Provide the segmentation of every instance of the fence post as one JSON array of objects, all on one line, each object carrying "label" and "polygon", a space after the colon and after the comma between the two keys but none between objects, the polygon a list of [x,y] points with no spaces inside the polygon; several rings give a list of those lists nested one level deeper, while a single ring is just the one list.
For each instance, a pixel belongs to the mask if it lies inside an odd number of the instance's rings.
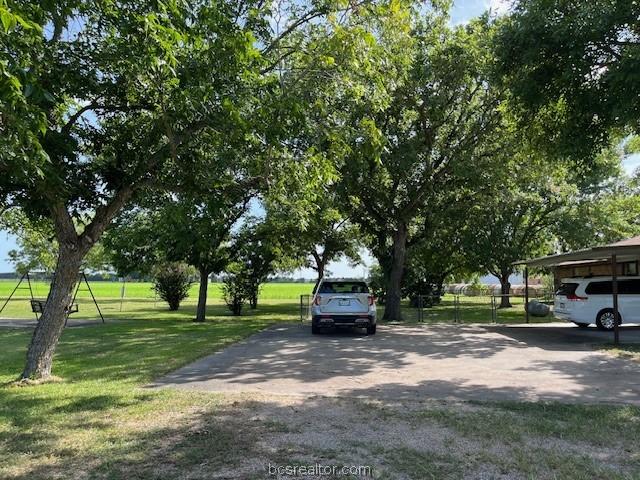
[{"label": "fence post", "polygon": [[496,302],[495,294],[493,293],[492,292],[491,301],[492,321],[495,323],[497,323],[497,319]]},{"label": "fence post", "polygon": [[525,289],[525,313],[526,323],[529,323],[530,320],[529,315],[528,305],[529,301],[529,294],[528,273],[528,266],[525,265],[524,271]]},{"label": "fence post", "polygon": [[120,312],[124,311],[123,310],[123,299],[124,301],[125,292],[126,278],[123,277],[121,289],[120,306]]}]

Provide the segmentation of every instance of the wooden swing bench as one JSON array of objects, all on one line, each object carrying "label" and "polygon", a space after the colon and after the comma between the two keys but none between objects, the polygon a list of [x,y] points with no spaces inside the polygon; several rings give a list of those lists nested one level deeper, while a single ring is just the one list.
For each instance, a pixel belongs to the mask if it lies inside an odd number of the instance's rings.
[{"label": "wooden swing bench", "polygon": [[[47,300],[37,299],[31,299],[31,304],[32,312],[37,314],[41,314],[44,312],[44,308]],[[77,303],[72,303],[66,308],[65,312],[67,315],[78,312],[79,308]]]}]

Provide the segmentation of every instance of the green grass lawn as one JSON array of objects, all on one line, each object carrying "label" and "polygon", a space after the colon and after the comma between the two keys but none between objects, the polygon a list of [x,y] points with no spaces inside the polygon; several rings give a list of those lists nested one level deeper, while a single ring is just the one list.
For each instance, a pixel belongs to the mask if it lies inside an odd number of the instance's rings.
[{"label": "green grass lawn", "polygon": [[215,397],[141,388],[152,379],[255,332],[276,320],[287,319],[287,312],[278,306],[259,310],[241,318],[223,316],[210,318],[204,325],[169,316],[150,320],[126,320],[88,327],[70,328],[65,330],[56,353],[53,373],[61,378],[60,382],[26,387],[17,387],[10,384],[21,371],[31,331],[24,329],[0,329],[0,414],[0,478],[48,479],[58,476],[62,478],[82,478],[82,472],[91,470],[91,477],[120,478],[116,470],[146,455],[151,459],[151,451],[163,437],[162,428],[171,428],[162,421],[174,417],[196,405],[213,405]]},{"label": "green grass lawn", "polygon": [[[116,282],[97,281],[90,283],[105,319],[152,319],[160,315],[164,318],[182,319],[194,317],[197,299],[197,285],[192,286],[189,297],[184,301],[180,310],[176,312],[168,312],[166,303],[155,297],[151,283],[133,282],[126,283],[124,299],[120,297],[123,284]],[[260,291],[260,303],[265,306],[276,306],[281,310],[286,303],[288,319],[299,316],[300,295],[309,295],[314,285],[307,283],[265,283]],[[464,323],[489,323],[493,322],[490,296],[465,297],[460,295],[457,318]],[[426,323],[453,322],[456,318],[456,308],[453,295],[448,294],[443,296],[440,304],[423,310],[422,321]],[[31,310],[28,291],[20,290],[9,303],[0,316],[5,318],[33,320],[34,316]],[[512,297],[512,308],[497,310],[497,323],[520,323],[525,321],[523,299],[519,297]],[[98,319],[98,313],[86,290],[80,290],[76,302],[79,306],[79,312],[72,315],[71,319]],[[225,310],[221,292],[221,283],[211,283],[208,292],[208,315],[223,315]],[[411,323],[420,321],[418,309],[409,307],[406,301],[403,310],[404,322]],[[0,284],[0,301],[4,302],[15,285],[15,281],[2,280]],[[41,282],[33,282],[34,297],[45,298],[48,291],[48,284]],[[530,322],[545,322],[553,319],[530,317]],[[384,314],[384,305],[378,305],[379,318]]]},{"label": "green grass lawn", "polygon": [[[61,378],[55,383],[18,387],[11,384],[22,368],[30,330],[0,328],[0,479],[42,480],[54,478],[146,479],[209,478],[215,475],[239,480],[268,478],[263,467],[268,463],[373,464],[375,479],[476,477],[481,474],[508,478],[625,479],[640,478],[640,410],[636,407],[517,403],[478,403],[424,402],[410,408],[402,404],[385,405],[357,400],[316,399],[292,401],[246,395],[235,396],[149,389],[144,386],[162,374],[241,339],[276,321],[297,320],[297,303],[270,300],[241,318],[230,317],[222,305],[212,305],[207,323],[194,325],[192,307],[173,313],[141,308],[121,315],[118,322],[65,329],[55,357],[54,374]],[[323,438],[321,431],[332,438],[328,444]]]},{"label": "green grass lawn", "polygon": [[[90,281],[89,284],[95,296],[101,298],[121,299],[123,285],[125,298],[149,298],[153,299],[155,295],[152,283],[148,282],[128,282],[124,283],[112,281]],[[269,300],[292,299],[298,299],[301,294],[310,294],[313,287],[313,283],[265,283],[261,290],[261,297]],[[35,297],[46,298],[50,284],[44,281],[33,281],[31,284]],[[6,299],[17,284],[18,280],[0,280],[0,299]],[[210,283],[207,297],[211,300],[222,300],[221,283]],[[28,297],[27,284],[24,280],[17,293],[22,297]],[[198,291],[198,284],[194,283],[190,290],[190,299],[197,299]],[[85,286],[83,282],[78,296],[82,298],[89,298],[89,292],[85,290]]]},{"label": "green grass lawn", "polygon": [[[166,303],[156,297],[151,283],[130,282],[125,285],[125,296],[121,298],[122,283],[116,282],[90,282],[91,289],[98,300],[100,309],[106,318],[126,318],[130,319],[153,318],[159,316],[178,319],[195,316],[195,310],[198,294],[198,285],[193,285],[187,298],[178,312],[168,312]],[[310,293],[313,285],[308,283],[267,283],[261,288],[260,301],[266,305],[282,305],[286,303],[291,305],[294,313],[298,314],[299,308],[295,306],[299,304],[300,295]],[[21,319],[33,319],[35,315],[31,312],[29,291],[21,288],[14,296],[0,316],[4,318]],[[83,283],[75,301],[79,306],[79,312],[72,315],[71,318],[98,318],[98,313]],[[220,283],[211,283],[208,290],[209,314],[221,314],[224,310]],[[15,281],[2,280],[0,284],[0,301],[4,302],[16,285]],[[44,282],[32,282],[34,297],[43,299],[47,296],[49,285]]]}]

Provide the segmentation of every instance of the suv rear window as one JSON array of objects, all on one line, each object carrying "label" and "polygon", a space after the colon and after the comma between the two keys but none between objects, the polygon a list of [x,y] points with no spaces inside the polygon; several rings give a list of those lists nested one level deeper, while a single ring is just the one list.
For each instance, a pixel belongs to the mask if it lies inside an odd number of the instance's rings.
[{"label": "suv rear window", "polygon": [[575,292],[579,284],[577,283],[562,283],[556,292],[556,296],[557,295],[567,296],[575,294]]},{"label": "suv rear window", "polygon": [[368,293],[368,288],[365,282],[323,282],[320,287],[319,293]]}]

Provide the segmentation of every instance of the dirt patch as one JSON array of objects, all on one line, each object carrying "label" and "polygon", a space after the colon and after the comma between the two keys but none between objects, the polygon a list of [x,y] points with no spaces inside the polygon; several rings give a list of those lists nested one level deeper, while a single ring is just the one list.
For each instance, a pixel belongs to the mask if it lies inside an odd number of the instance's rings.
[{"label": "dirt patch", "polygon": [[[510,437],[500,440],[501,432],[481,431],[469,434],[447,424],[447,415],[493,415],[497,412],[492,406],[445,402],[371,402],[360,400],[318,397],[303,399],[296,397],[252,395],[227,395],[214,420],[205,411],[196,424],[213,425],[234,433],[234,448],[246,452],[241,457],[230,455],[224,464],[211,469],[205,467],[198,472],[204,477],[221,479],[300,478],[293,475],[269,475],[269,467],[324,465],[328,467],[358,466],[371,468],[362,474],[353,474],[345,478],[411,479],[442,478],[495,479],[620,477],[637,474],[637,464],[630,454],[621,453],[620,446],[615,443],[599,447],[579,439],[561,439],[552,434],[538,435],[524,427],[518,439]],[[340,478],[340,476],[309,475],[303,478]],[[510,414],[504,413],[502,420],[508,422]],[[433,415],[420,415],[424,411],[437,413]]]}]

